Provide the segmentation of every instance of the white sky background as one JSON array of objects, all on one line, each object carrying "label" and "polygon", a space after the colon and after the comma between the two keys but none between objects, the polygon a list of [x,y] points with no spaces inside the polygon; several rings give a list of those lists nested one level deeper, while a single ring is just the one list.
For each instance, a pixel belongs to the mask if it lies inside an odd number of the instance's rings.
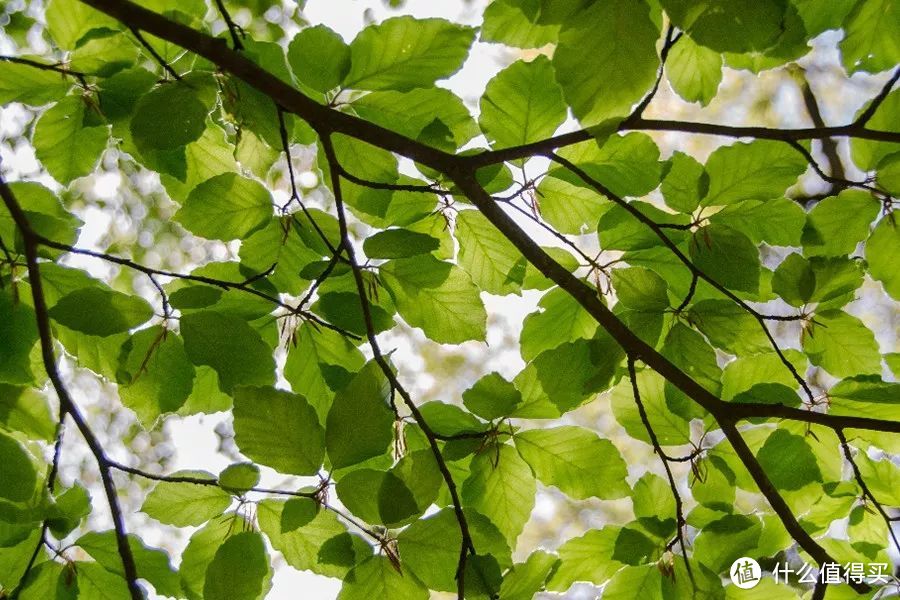
[{"label": "white sky background", "polygon": [[[303,14],[311,24],[324,24],[336,31],[348,42],[371,20],[378,22],[398,14],[409,14],[419,17],[442,17],[473,26],[478,26],[487,0],[466,3],[461,0],[408,0],[401,10],[388,9],[380,0],[308,0]],[[500,321],[488,331],[488,345],[472,342],[463,345],[466,352],[480,357],[484,373],[495,369],[510,378],[524,366],[517,350],[497,352],[502,337],[512,332],[517,335],[523,316],[533,310],[538,293],[527,292],[521,297],[512,295],[501,298],[484,295],[488,311]],[[217,450],[219,440],[213,429],[222,418],[199,415],[187,418],[170,420],[165,427],[170,444],[178,450],[170,469],[202,468],[215,473],[232,462]],[[463,69],[442,85],[451,89],[476,113],[478,100],[488,80],[515,58],[516,54],[501,46],[476,42]],[[273,587],[267,600],[315,599],[328,600],[334,598],[340,589],[340,581],[287,567],[280,558],[276,563]],[[884,79],[858,75],[858,93],[828,94],[828,101],[821,102],[826,122],[843,124]],[[382,334],[384,350],[397,349],[394,357],[401,366],[401,376],[412,390],[432,387],[428,375],[422,373],[423,360],[408,346],[403,347],[403,336]],[[794,86],[777,87],[774,97],[782,126],[807,126],[802,101]],[[109,226],[111,217],[100,209],[92,209],[82,216],[86,222],[78,245],[93,248]],[[21,144],[10,152],[4,144],[0,157],[13,174],[36,172],[37,164],[29,144]],[[697,115],[695,109],[671,97],[664,82],[659,92],[669,118],[686,118]],[[148,544],[171,547],[173,541],[165,528],[151,527],[152,520],[139,531]],[[100,197],[114,196],[120,183],[118,176],[105,175],[97,178],[93,191]],[[96,382],[82,386],[80,377],[76,400],[88,404],[99,390]],[[897,334],[888,327],[873,327],[884,349],[890,350]],[[0,111],[0,138],[8,135],[17,116],[14,111]],[[715,116],[725,123],[746,124],[746,112],[741,108]],[[810,76],[815,90],[819,84],[823,92],[836,81],[826,72]],[[539,496],[535,511],[545,518],[552,518],[554,503]],[[544,233],[518,219],[520,223],[543,244],[559,245]],[[286,479],[265,468],[262,485],[284,485]],[[664,134],[655,137],[667,155],[667,149],[682,134]],[[715,142],[706,141],[697,149],[699,158],[714,147]],[[101,492],[97,488],[94,497],[100,513],[105,513]],[[79,266],[95,271],[100,266],[94,261],[78,262]],[[127,463],[125,449],[112,447],[112,453]],[[53,189],[59,188],[48,176],[38,179]],[[528,175],[535,176],[542,165],[536,164]],[[131,515],[134,524],[147,521],[136,515]],[[735,72],[726,70],[724,78],[735,77]],[[420,331],[415,331],[416,339],[424,339]],[[834,56],[828,56],[828,64],[836,62]],[[457,383],[465,389],[467,382]]]}]

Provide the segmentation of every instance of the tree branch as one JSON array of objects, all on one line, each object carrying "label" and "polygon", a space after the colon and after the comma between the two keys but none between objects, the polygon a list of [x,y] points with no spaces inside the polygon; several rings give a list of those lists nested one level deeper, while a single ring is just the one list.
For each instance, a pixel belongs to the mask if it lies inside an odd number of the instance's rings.
[{"label": "tree branch", "polygon": [[115,486],[110,470],[110,462],[102,445],[96,437],[70,396],[58,372],[48,311],[44,296],[37,254],[39,239],[5,181],[0,176],[0,195],[23,237],[28,268],[29,278],[44,367],[59,400],[61,413],[70,415],[94,457],[98,467],[114,526],[118,551],[122,562],[126,582],[132,600],[143,600],[143,593],[137,582],[137,571],[127,536],[124,520]]}]

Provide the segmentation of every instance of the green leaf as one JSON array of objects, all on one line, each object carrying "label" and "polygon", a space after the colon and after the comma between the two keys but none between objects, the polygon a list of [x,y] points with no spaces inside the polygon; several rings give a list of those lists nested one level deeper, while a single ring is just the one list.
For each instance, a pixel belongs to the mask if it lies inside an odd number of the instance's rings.
[{"label": "green leaf", "polygon": [[204,600],[255,600],[264,591],[263,584],[269,572],[269,564],[263,539],[258,532],[240,532],[227,539],[216,552],[207,569],[205,584],[203,590]]},{"label": "green leaf", "polygon": [[709,300],[699,301],[689,308],[689,321],[700,330],[715,347],[737,355],[756,354],[770,349],[770,343],[755,317],[739,306],[729,300]]},{"label": "green leaf", "polygon": [[462,487],[463,502],[485,516],[502,532],[511,547],[515,545],[516,540],[527,522],[535,501],[536,483],[530,467],[511,446],[503,444],[493,449],[488,448],[473,459],[470,469],[471,474]]},{"label": "green leaf", "polygon": [[608,440],[602,439],[593,432],[583,428],[571,426],[564,426],[548,429],[534,429],[517,433],[514,437],[517,451],[531,467],[540,481],[557,487],[572,498],[585,499],[593,496],[602,499],[612,499],[624,497],[629,493],[626,465],[617,448]]},{"label": "green leaf", "polygon": [[338,333],[324,328],[316,328],[309,324],[303,324],[295,331],[293,339],[296,345],[291,348],[284,368],[284,374],[294,390],[302,390],[309,403],[315,407],[321,423],[325,420],[335,391],[347,384],[353,376],[365,363],[362,353],[347,339]]},{"label": "green leaf", "polygon": [[32,106],[40,106],[62,98],[71,85],[65,77],[51,71],[37,69],[32,66],[4,61],[0,61],[0,104],[5,104],[17,102]]},{"label": "green leaf", "polygon": [[[139,577],[148,581],[153,585],[157,593],[168,596],[181,596],[182,592],[179,577],[170,564],[168,556],[163,550],[149,547],[136,535],[128,535],[127,541],[133,556]],[[116,534],[112,529],[103,532],[91,531],[81,537],[74,543],[86,552],[107,570],[124,578],[124,570],[118,548]]]},{"label": "green leaf", "polygon": [[900,469],[888,458],[876,460],[870,459],[866,453],[862,452],[856,456],[859,464],[860,473],[874,496],[882,502],[892,506],[900,505]]},{"label": "green leaf", "polygon": [[[808,484],[822,480],[818,464],[812,450],[803,437],[791,433],[783,429],[776,429],[767,437],[765,442],[757,453],[757,458],[771,481],[777,488],[785,490],[797,490]],[[790,461],[784,458],[790,456]]]},{"label": "green leaf", "polygon": [[[616,204],[603,213],[597,227],[601,247],[605,250],[639,250],[663,246],[662,238],[624,206]],[[657,224],[687,225],[692,220],[686,214],[671,214],[657,208],[651,204],[639,201],[631,201],[630,206]],[[663,232],[669,240],[676,244],[682,241],[686,235],[684,230],[667,229]]]},{"label": "green leaf", "polygon": [[106,126],[85,126],[87,119],[85,101],[77,96],[67,96],[42,114],[35,126],[33,142],[36,156],[51,175],[65,186],[75,179],[90,174],[108,144],[109,132]]},{"label": "green leaf", "polygon": [[522,401],[522,395],[512,384],[495,371],[482,377],[470,388],[463,393],[463,401],[466,407],[475,414],[487,420],[491,420],[509,416]]},{"label": "green leaf", "polygon": [[[852,161],[861,169],[867,171],[876,170],[881,161],[890,155],[900,151],[900,143],[880,142],[870,140],[854,139],[850,143]],[[868,128],[894,132],[898,132],[898,115],[900,115],[900,90],[894,90],[885,98],[867,124]],[[867,108],[863,107],[858,110],[857,118]]]},{"label": "green leaf", "polygon": [[409,325],[421,328],[429,339],[441,343],[460,343],[467,340],[484,340],[486,325],[486,313],[477,289],[466,273],[452,264],[440,261],[429,255],[389,261],[380,267],[383,283],[391,294],[399,313]]},{"label": "green leaf", "polygon": [[680,212],[691,214],[695,211],[700,201],[707,193],[709,182],[709,178],[703,165],[690,155],[677,151],[670,158],[669,169],[662,182],[661,191],[667,205]]},{"label": "green leaf", "polygon": [[808,355],[812,363],[821,367],[836,377],[847,377],[859,374],[877,374],[881,372],[881,358],[874,333],[857,318],[837,309],[817,313],[802,335],[802,344],[804,352]]},{"label": "green leaf", "polygon": [[129,295],[106,288],[96,287],[76,289],[62,298],[50,309],[49,314],[58,323],[76,331],[95,336],[108,336],[127,331],[148,321],[153,315],[153,309],[146,301],[136,296]]},{"label": "green leaf", "polygon": [[[590,176],[601,183],[613,193],[621,197],[632,196],[639,197],[651,192],[660,184],[663,163],[659,162],[659,148],[651,137],[641,132],[631,132],[623,135],[611,135],[600,145],[595,141],[584,142],[561,150],[560,155],[579,166]],[[553,175],[576,185],[591,187],[578,176],[562,168],[558,168],[551,171]]]},{"label": "green leaf", "polygon": [[73,50],[81,39],[89,32],[94,29],[116,27],[117,23],[111,17],[75,0],[51,0],[46,7],[46,18],[48,32],[58,47],[63,50]]},{"label": "green leaf", "polygon": [[28,583],[24,585],[19,596],[20,600],[76,600],[78,591],[76,582],[71,575],[72,571],[70,566],[48,561],[34,565],[32,573],[29,577]]},{"label": "green leaf", "polygon": [[[355,100],[352,105],[360,117],[388,128],[430,145],[452,151],[466,143],[478,133],[478,129],[468,109],[460,98],[450,91],[442,88],[433,87],[412,89],[406,92],[392,91],[373,92]],[[426,198],[421,194],[413,192],[411,196],[406,196],[408,200]],[[396,195],[392,204],[397,202]]]},{"label": "green leaf", "polygon": [[236,385],[270,385],[274,383],[274,369],[275,365],[271,349],[256,331],[245,321],[237,317],[211,311],[199,311],[194,313],[183,315],[180,321],[180,325],[186,351],[193,364],[210,366],[217,372],[221,390],[229,394]]},{"label": "green leaf", "polygon": [[539,56],[530,62],[518,61],[503,70],[490,81],[481,99],[479,122],[487,137],[498,147],[517,146],[540,140],[551,136],[566,118],[567,108],[559,88],[554,79],[554,68],[545,56]]},{"label": "green leaf", "polygon": [[221,487],[233,493],[244,493],[259,483],[260,475],[260,470],[258,466],[252,463],[233,463],[221,471],[218,478],[219,484]]},{"label": "green leaf", "polygon": [[0,431],[0,480],[4,481],[0,491],[0,497],[15,502],[24,502],[28,500],[34,495],[37,482],[37,476],[34,465],[28,453],[16,439]]},{"label": "green leaf", "polygon": [[234,420],[235,442],[242,453],[252,460],[286,474],[303,475],[315,475],[323,463],[325,451],[324,441],[325,433],[319,422],[316,412],[303,396],[266,387],[247,387],[241,386],[234,389]]},{"label": "green leaf", "polygon": [[742,233],[756,244],[765,243],[775,246],[799,246],[806,215],[797,202],[786,198],[777,198],[764,201],[748,200],[728,206],[710,217],[710,222],[722,224]]},{"label": "green leaf", "polygon": [[861,71],[875,73],[893,68],[900,60],[900,45],[897,34],[900,29],[900,12],[892,0],[883,0],[865,1],[859,0],[853,7],[844,24],[845,35],[840,44],[842,61],[849,75]]},{"label": "green leaf", "polygon": [[319,510],[312,519],[302,525],[295,527],[285,518],[290,516],[289,508],[296,500],[284,501],[268,499],[258,503],[258,518],[261,531],[266,534],[273,548],[281,552],[289,565],[296,569],[305,570],[331,577],[344,577],[349,569],[372,554],[372,547],[359,536],[350,534],[332,511]]},{"label": "green leaf", "polygon": [[900,300],[900,277],[895,260],[900,254],[900,230],[892,217],[884,217],[878,223],[866,243],[865,252],[869,273],[871,277],[881,282],[887,294],[896,300]]},{"label": "green leaf", "polygon": [[24,384],[31,383],[34,379],[31,364],[30,353],[38,338],[38,334],[34,310],[11,295],[5,289],[0,292],[0,339],[5,340],[0,346],[0,382],[15,384]]},{"label": "green leaf", "polygon": [[[690,429],[689,422],[673,412],[666,403],[665,380],[653,371],[642,371],[637,374],[639,393],[650,423],[661,445],[679,445],[688,443],[690,439]],[[631,437],[649,443],[649,437],[642,421],[636,405],[630,380],[625,378],[613,390],[611,397],[611,408],[616,419]]]},{"label": "green leaf", "polygon": [[845,190],[838,195],[827,198],[818,203],[808,214],[807,222],[802,235],[802,242],[806,256],[836,256],[850,254],[856,249],[857,244],[868,236],[870,223],[876,218],[880,209],[880,203],[868,193],[860,190]]},{"label": "green leaf", "polygon": [[[65,244],[74,244],[78,236],[82,221],[67,211],[63,206],[57,196],[44,186],[34,182],[15,182],[8,185],[35,232],[49,239]],[[2,206],[0,210],[0,234],[9,241],[8,250],[15,249],[24,254],[24,241],[6,207]],[[58,255],[58,251],[38,246],[38,255],[42,257],[54,257]],[[67,290],[71,291],[81,286],[75,286]]]},{"label": "green leaf", "polygon": [[677,94],[687,102],[699,102],[703,106],[707,106],[715,96],[722,79],[722,69],[723,61],[720,53],[698,44],[688,36],[683,36],[671,48],[665,68],[669,83]]},{"label": "green leaf", "polygon": [[366,257],[383,259],[402,258],[433,252],[439,248],[440,241],[426,234],[404,229],[389,229],[377,233],[369,237],[364,242],[363,247]]},{"label": "green leaf", "polygon": [[[757,546],[761,536],[762,528],[759,519],[742,515],[726,515],[706,525],[695,540],[694,555],[697,560],[714,573],[721,573],[730,567],[733,561],[748,553]],[[779,461],[783,465],[789,465],[789,461],[785,461],[782,456]]]},{"label": "green leaf", "polygon": [[351,58],[351,67],[342,85],[348,88],[371,90],[393,89],[402,91],[432,85],[436,80],[448,77],[458,70],[467,56],[469,48],[474,38],[474,29],[456,25],[441,19],[415,19],[411,17],[394,17],[386,20],[380,24],[367,26],[350,44]]},{"label": "green leaf", "polygon": [[546,350],[550,350],[568,342],[591,338],[597,330],[598,325],[596,321],[578,302],[562,289],[552,289],[544,295],[538,304],[541,311],[532,313],[525,317],[520,340],[520,351],[524,360],[530,361]]},{"label": "green leaf", "polygon": [[744,200],[760,200],[780,197],[784,195],[786,189],[795,183],[800,175],[804,173],[808,166],[803,156],[785,144],[768,140],[757,140],[749,143],[737,143],[716,149],[710,156],[706,164],[706,171],[709,176],[709,190],[702,202],[703,206],[732,204]]},{"label": "green leaf", "polygon": [[341,591],[338,595],[338,600],[368,600],[372,598],[388,598],[400,600],[427,600],[430,596],[428,590],[424,587],[413,577],[407,574],[402,574],[386,556],[373,556],[351,569],[346,576]]},{"label": "green leaf", "polygon": [[231,496],[214,484],[215,478],[208,473],[200,471],[183,471],[172,475],[203,479],[209,479],[210,485],[176,482],[159,482],[147,496],[141,508],[142,512],[163,523],[180,527],[201,525],[210,519],[220,516],[231,505]]},{"label": "green leaf", "polygon": [[618,301],[628,308],[641,311],[662,312],[669,308],[670,304],[668,297],[666,282],[657,274],[642,267],[631,267],[612,270],[612,280]]},{"label": "green leaf", "polygon": [[336,489],[342,503],[355,515],[370,523],[379,523],[392,527],[404,524],[414,517],[421,515],[437,498],[443,480],[430,448],[408,453],[389,470],[361,469],[350,472],[341,478]]},{"label": "green leaf", "polygon": [[539,591],[543,590],[545,582],[559,562],[556,556],[547,552],[539,550],[531,553],[525,562],[516,564],[505,574],[499,596],[505,600],[531,600]]},{"label": "green leaf", "polygon": [[341,82],[350,70],[350,48],[339,35],[324,25],[320,24],[302,30],[293,38],[288,47],[287,58],[292,71],[299,81],[320,92],[327,92],[339,86]]},{"label": "green leaf", "polygon": [[[403,559],[403,566],[431,589],[438,591],[456,591],[455,571],[458,563],[461,541],[460,528],[453,509],[448,507],[433,515],[416,521],[398,535],[399,552]],[[483,516],[470,510],[464,511],[474,545],[481,556],[492,556],[502,569],[512,565],[509,547],[503,536],[494,524]]]},{"label": "green leaf", "polygon": [[537,48],[553,42],[557,39],[559,27],[556,23],[547,25],[535,23],[523,11],[523,7],[518,0],[498,0],[489,4],[484,11],[484,19],[481,29],[480,41],[501,43],[518,48]]},{"label": "green leaf", "polygon": [[78,600],[115,600],[127,598],[131,596],[128,586],[124,578],[114,574],[102,567],[99,563],[77,562],[74,567],[77,576]]},{"label": "green leaf", "polygon": [[743,234],[726,226],[711,223],[694,232],[690,245],[690,255],[696,267],[718,283],[733,290],[755,293],[759,290],[760,268],[759,252],[755,244]]},{"label": "green leaf", "polygon": [[537,188],[541,216],[549,224],[562,233],[582,234],[594,229],[598,220],[605,209],[609,207],[609,201],[591,189],[554,176],[562,174],[555,170],[553,175],[548,175],[542,179]]},{"label": "green leaf", "polygon": [[[726,401],[732,399],[740,393],[749,390],[760,382],[775,383],[783,384],[793,390],[797,388],[797,383],[790,372],[777,354],[772,351],[739,357],[735,360],[727,364],[723,370],[721,398]],[[805,355],[795,350],[787,349],[782,351],[786,359],[796,368],[799,373],[804,373],[809,365]]]},{"label": "green leaf", "polygon": [[30,388],[17,387],[4,384],[0,384],[0,423],[8,429],[20,432],[30,439],[50,441],[54,439],[55,433],[55,419],[51,416],[49,404],[46,397],[37,390]]},{"label": "green leaf", "polygon": [[[568,103],[577,118],[585,125],[594,125],[608,120],[626,116],[634,105],[653,86],[659,61],[655,47],[660,32],[648,15],[648,6],[643,2],[628,2],[624,0],[613,0],[594,4],[575,14],[563,24],[553,59],[556,76]],[[629,32],[626,37],[619,34],[625,31]]]},{"label": "green leaf", "polygon": [[[206,120],[209,110],[205,103],[198,97],[196,89],[187,80],[177,82],[169,82],[158,86],[140,98],[136,105],[130,127],[131,135],[135,144],[141,153],[148,153],[175,150],[199,139],[206,126]],[[160,123],[165,123],[166,127],[161,127]]]},{"label": "green leaf", "polygon": [[781,33],[785,11],[787,4],[786,0],[762,0],[749,6],[739,0],[661,0],[662,6],[675,25],[684,31],[697,43],[720,52],[744,52],[752,50],[762,51],[772,45]]},{"label": "green leaf", "polygon": [[680,323],[676,323],[668,332],[661,353],[684,373],[688,375],[695,381],[713,393],[718,394],[721,377],[721,370],[718,365],[715,351],[698,332]]},{"label": "green leaf", "polygon": [[676,526],[676,506],[672,491],[668,482],[659,476],[648,472],[643,475],[635,484],[632,497],[633,511],[638,524],[652,535],[658,538],[667,538],[675,532]]},{"label": "green leaf", "polygon": [[167,331],[159,325],[135,333],[123,347],[120,356],[119,383],[119,395],[124,405],[135,411],[145,428],[150,429],[161,415],[178,411],[183,405],[191,393],[195,372],[186,352],[181,338]]},{"label": "green leaf", "polygon": [[458,260],[459,266],[471,276],[474,283],[484,291],[500,295],[519,292],[524,274],[524,259],[512,243],[503,236],[478,210],[461,211],[457,216],[455,234],[460,246]]},{"label": "green leaf", "polygon": [[199,185],[191,192],[182,208],[177,212],[175,218],[191,232],[206,238],[227,240],[244,238],[254,231],[263,227],[272,217],[273,209],[271,195],[261,184],[253,180],[244,178],[234,173],[226,173],[207,180]]},{"label": "green leaf", "polygon": [[368,459],[385,453],[393,439],[393,427],[395,416],[390,406],[390,385],[376,362],[371,361],[352,379],[348,385],[337,393],[327,418],[325,432],[325,442],[332,467],[339,468],[353,465]]},{"label": "green leaf", "polygon": [[786,302],[797,307],[805,305],[812,297],[816,287],[816,276],[809,261],[797,253],[793,253],[786,257],[774,272],[772,282],[772,290]]},{"label": "green leaf", "polygon": [[446,436],[451,436],[461,433],[484,431],[486,426],[474,416],[456,405],[448,404],[438,401],[431,401],[423,404],[419,407],[422,416],[435,433]]},{"label": "green leaf", "polygon": [[621,533],[625,530],[617,526],[607,526],[597,529],[591,529],[581,536],[568,540],[559,547],[559,567],[552,575],[547,586],[550,591],[566,591],[575,581],[584,581],[599,585],[603,583],[615,574],[624,564],[619,559],[637,563],[641,559],[633,560],[643,553],[640,549],[649,539],[637,532],[631,531],[634,536]]}]

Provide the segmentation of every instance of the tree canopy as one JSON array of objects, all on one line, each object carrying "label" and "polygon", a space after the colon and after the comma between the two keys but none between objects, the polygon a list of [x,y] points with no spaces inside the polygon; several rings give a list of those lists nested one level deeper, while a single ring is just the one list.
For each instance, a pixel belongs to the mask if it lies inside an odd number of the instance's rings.
[{"label": "tree canopy", "polygon": [[[857,574],[851,565],[890,564],[900,499],[900,360],[894,328],[900,294],[900,231],[893,212],[900,187],[900,8],[894,0],[493,0],[475,25],[401,15],[370,23],[349,41],[324,24],[307,22],[295,2],[216,0],[25,0],[1,8],[0,104],[9,116],[3,156],[29,149],[37,166],[29,176],[4,163],[0,178],[0,598],[139,599],[148,594],[194,600],[254,600],[266,597],[277,564],[343,580],[339,598],[428,599],[432,590],[464,598],[524,599],[584,582],[603,587],[602,598],[741,598],[728,573],[737,557],[754,558],[768,574],[780,564],[840,565],[839,579],[761,583],[758,591],[777,598],[871,597],[897,586],[896,579]],[[459,394],[418,398],[392,352],[411,332],[436,344],[486,347],[493,297],[538,297],[515,344],[524,366],[514,375],[484,371]],[[111,439],[89,398],[108,388],[146,432],[199,413],[224,413],[238,459],[221,471],[150,469],[133,438]],[[551,549],[521,543],[540,490],[551,488],[574,501],[619,501],[627,507],[627,521],[603,523]],[[792,127],[740,120],[719,96],[723,78],[736,71],[760,75],[780,71],[795,89]],[[840,101],[809,84],[806,59],[815,52],[839,53],[839,90],[867,81],[873,91],[847,119],[829,125]],[[461,99],[443,83],[464,66],[475,43],[505,45],[512,59],[493,70],[478,100]],[[681,120],[657,103],[663,87],[700,106],[724,102],[715,120]],[[162,527],[190,537],[183,551],[153,547],[135,524],[131,506]],[[128,181],[129,196],[104,205],[82,184],[110,174]],[[602,430],[573,415],[594,404],[615,426]],[[865,307],[882,306],[894,323],[877,332]],[[69,455],[86,457],[81,478],[61,473]],[[138,501],[122,493],[134,480],[151,486]],[[713,137],[716,145],[697,151],[691,140]],[[283,486],[260,483],[275,473]]]}]

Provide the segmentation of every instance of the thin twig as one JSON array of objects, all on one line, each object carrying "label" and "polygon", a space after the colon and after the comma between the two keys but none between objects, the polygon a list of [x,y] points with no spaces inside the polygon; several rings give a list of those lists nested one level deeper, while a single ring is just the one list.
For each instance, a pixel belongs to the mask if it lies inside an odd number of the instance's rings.
[{"label": "thin twig", "polygon": [[837,429],[835,432],[840,442],[844,455],[851,466],[857,483],[863,492],[863,496],[869,500],[884,520],[887,526],[889,534],[896,548],[900,553],[900,543],[893,529],[891,517],[888,515],[883,506],[875,497],[866,483],[852,455],[848,441],[842,429]]},{"label": "thin twig", "polygon": [[686,570],[694,591],[697,587],[687,553],[683,530],[686,524],[684,516],[682,499],[669,464],[669,458],[663,450],[651,424],[640,396],[635,369],[635,359],[628,355],[627,366],[632,388],[634,400],[637,406],[641,420],[648,434],[652,447],[662,462],[675,503],[677,527],[676,536],[684,558]]},{"label": "thin twig", "polygon": [[867,107],[853,123],[853,127],[864,127],[873,116],[881,105],[890,94],[894,86],[900,77],[900,67],[898,67],[876,96],[872,100]]},{"label": "thin twig", "polygon": [[435,460],[449,491],[455,514],[460,529],[461,539],[459,558],[456,573],[458,600],[463,600],[465,593],[465,567],[468,553],[476,554],[474,545],[455,482],[444,459],[433,432],[409,394],[397,378],[381,351],[376,336],[366,289],[350,238],[341,189],[341,179],[338,160],[328,131],[318,131],[329,167],[343,245],[355,279],[369,342],[374,358],[392,387],[401,397],[427,439]]},{"label": "thin twig", "polygon": [[143,36],[137,28],[132,27],[131,32],[140,43],[149,53],[158,64],[163,68],[166,73],[170,75],[176,80],[181,80],[181,77]]},{"label": "thin twig", "polygon": [[73,70],[66,67],[61,63],[49,64],[25,58],[5,55],[0,55],[0,61],[15,63],[32,67],[37,69],[56,72],[66,76],[70,76],[77,79],[82,88],[87,88],[88,84],[86,80],[86,74],[79,71]]},{"label": "thin twig", "polygon": [[216,5],[226,24],[230,33],[232,40],[234,50],[243,50],[244,48],[241,38],[244,34],[243,29],[233,21],[222,0],[215,0]]}]

